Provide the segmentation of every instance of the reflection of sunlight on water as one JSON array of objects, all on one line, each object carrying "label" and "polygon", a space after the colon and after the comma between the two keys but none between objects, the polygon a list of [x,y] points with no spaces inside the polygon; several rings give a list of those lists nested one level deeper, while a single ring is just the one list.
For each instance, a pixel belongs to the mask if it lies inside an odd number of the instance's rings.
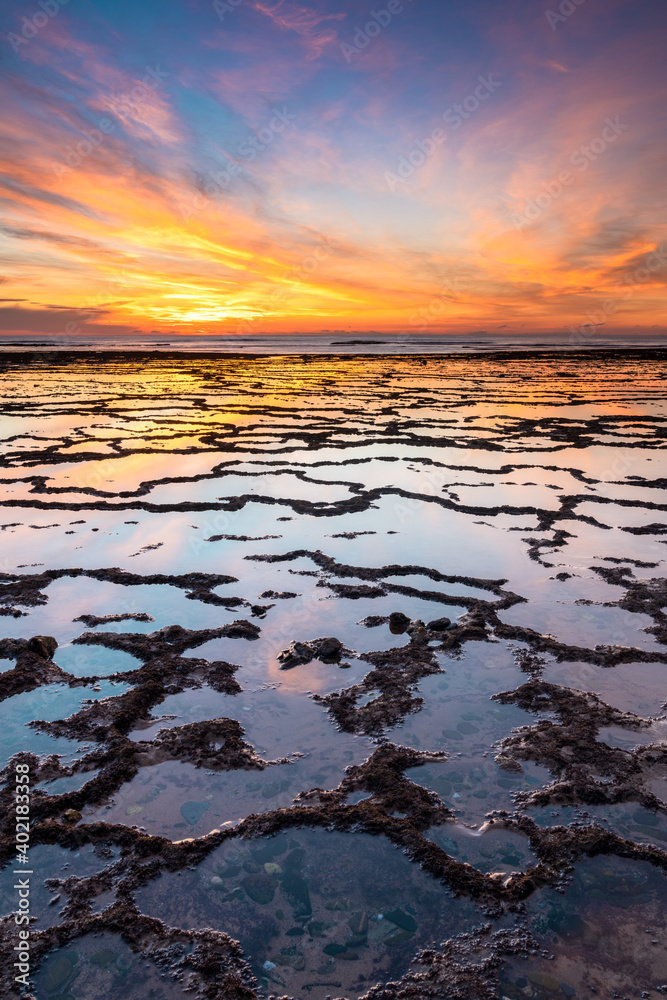
[{"label": "reflection of sunlight on water", "polygon": [[[172,759],[144,767],[103,801],[82,807],[83,823],[101,819],[180,841],[250,816],[290,807],[301,790],[336,788],[349,765],[366,761],[378,743],[339,731],[313,697],[358,684],[372,667],[353,654],[407,646],[408,635],[392,635],[385,621],[366,628],[363,619],[400,611],[413,619],[460,618],[470,599],[497,603],[500,595],[468,583],[432,580],[420,567],[451,576],[497,580],[526,601],[499,611],[499,618],[579,646],[615,643],[660,652],[649,615],[602,605],[625,592],[590,570],[621,557],[664,563],[661,537],[620,530],[660,520],[661,514],[625,502],[663,500],[659,488],[640,485],[659,474],[653,447],[629,448],[630,434],[654,435],[659,422],[624,426],[606,417],[663,417],[663,404],[648,366],[628,362],[605,371],[568,361],[556,380],[548,364],[458,357],[419,367],[394,359],[199,358],[193,369],[155,356],[141,366],[115,365],[108,378],[97,362],[36,375],[56,397],[29,414],[34,437],[8,442],[8,499],[52,504],[73,500],[77,510],[16,508],[2,536],[4,568],[119,567],[138,575],[135,587],[82,578],[54,580],[44,591],[46,604],[25,607],[25,618],[0,618],[0,635],[54,635],[60,644],[54,661],[78,676],[136,669],[141,661],[105,646],[71,644],[87,626],[73,618],[147,612],[155,621],[100,624],[93,632],[146,634],[175,623],[191,629],[214,628],[241,617],[261,626],[258,640],[216,639],[185,651],[182,657],[234,663],[242,692],[230,697],[203,686],[169,694],[129,734],[134,743],[153,739],[159,730],[213,718],[235,718],[262,759],[289,759],[261,770],[212,771]],[[140,891],[139,907],[176,924],[221,929],[240,939],[266,992],[307,995],[360,995],[376,982],[403,975],[415,950],[468,927],[479,917],[381,837],[294,829],[270,841],[229,841],[192,871],[166,875]],[[550,783],[551,775],[537,762],[508,773],[495,762],[493,742],[546,718],[490,699],[527,681],[506,642],[472,641],[459,652],[436,653],[441,672],[414,685],[423,707],[382,735],[395,743],[448,753],[448,760],[407,769],[406,778],[438,794],[457,818],[427,831],[427,839],[483,872],[523,871],[536,861],[525,836],[483,826],[488,811],[515,808],[514,796]],[[665,905],[656,870],[608,857],[581,861],[564,896],[543,889],[527,902],[535,932],[554,960],[510,964],[499,994],[512,1000],[588,995],[586,975],[624,992],[666,980],[657,949],[640,927],[660,927]],[[169,1000],[169,981],[142,980],[117,939],[68,949],[58,986],[46,967],[37,996],[123,996],[153,990]],[[594,692],[619,709],[658,715],[664,664],[634,662],[608,670],[545,655],[544,679]],[[3,702],[2,752],[81,753],[75,740],[55,739],[24,726],[31,719],[68,717],[85,697],[104,697],[128,690],[103,684],[99,692],[53,685]],[[526,808],[540,826],[594,821],[636,842],[667,846],[664,817],[632,801],[613,806]],[[291,642],[335,635],[348,649],[349,668],[316,660],[283,671],[277,657]],[[174,585],[145,582],[149,575],[195,572],[235,576],[238,581],[211,588],[211,604]],[[602,727],[597,740],[626,750],[665,738],[664,722],[646,730]],[[276,564],[245,558],[299,550],[324,553],[340,563],[320,568],[307,553]],[[540,511],[558,510],[563,495],[586,499],[547,529]],[[82,787],[93,772],[41,785],[50,796]],[[33,848],[50,875],[61,869],[60,848]],[[529,555],[527,539],[553,541],[556,528],[569,532],[563,543]],[[333,585],[374,587],[370,595],[339,597]],[[26,416],[6,417],[5,433],[25,433]],[[656,769],[646,783],[664,801],[665,781]],[[409,569],[371,579],[363,569],[383,566]],[[238,494],[251,497],[244,508],[216,510]],[[360,511],[368,491],[394,488]],[[327,505],[297,514],[289,500]],[[660,576],[660,567],[634,567],[636,577]],[[51,463],[43,448],[58,447],[65,464]],[[83,850],[68,872],[87,871]],[[67,493],[44,493],[35,476]],[[369,797],[364,789],[347,796],[348,805]],[[357,708],[376,698],[375,688],[357,699]],[[111,499],[103,509],[90,509],[100,501],[90,488]],[[61,919],[43,903],[44,922]],[[252,539],[205,540],[224,533]],[[604,421],[599,429],[584,426],[590,416]],[[573,442],[566,432],[576,426],[584,436]],[[497,512],[503,504],[529,513]],[[298,596],[261,598],[270,591]],[[604,526],[576,520],[583,513]],[[258,503],[260,495],[286,503]],[[368,531],[358,538],[331,536]]]}]

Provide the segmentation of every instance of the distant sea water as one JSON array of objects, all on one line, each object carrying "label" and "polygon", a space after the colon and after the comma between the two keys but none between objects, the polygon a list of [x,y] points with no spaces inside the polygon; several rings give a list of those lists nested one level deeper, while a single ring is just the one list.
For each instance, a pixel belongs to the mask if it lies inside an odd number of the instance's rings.
[{"label": "distant sea water", "polygon": [[451,354],[506,351],[517,352],[626,350],[640,348],[659,348],[667,346],[667,336],[661,333],[653,335],[565,333],[548,335],[533,333],[511,335],[491,334],[451,335],[359,333],[351,334],[333,332],[328,334],[308,335],[295,334],[238,336],[232,335],[96,335],[92,336],[26,335],[0,337],[0,352],[33,351],[139,351],[235,354],[239,355],[362,354],[374,355]]}]

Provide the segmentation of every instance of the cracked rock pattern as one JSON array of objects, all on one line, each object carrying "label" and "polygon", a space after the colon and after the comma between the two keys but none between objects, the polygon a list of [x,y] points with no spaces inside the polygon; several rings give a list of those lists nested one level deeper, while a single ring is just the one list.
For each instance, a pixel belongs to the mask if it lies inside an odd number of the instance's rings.
[{"label": "cracked rock pattern", "polygon": [[109,998],[451,1000],[656,996],[667,993],[664,935],[667,906],[667,724],[664,675],[667,668],[667,500],[664,471],[666,355],[658,350],[611,353],[410,357],[2,354],[0,364],[3,414],[1,449],[0,694],[2,709],[0,815],[0,976],[3,996],[14,995],[15,768],[27,764],[31,778],[30,853],[33,875],[30,997],[41,1000]]}]

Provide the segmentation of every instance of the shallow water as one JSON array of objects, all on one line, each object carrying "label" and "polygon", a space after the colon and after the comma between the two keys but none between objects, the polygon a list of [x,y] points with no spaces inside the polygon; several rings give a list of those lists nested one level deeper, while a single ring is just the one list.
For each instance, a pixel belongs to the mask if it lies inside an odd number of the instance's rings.
[{"label": "shallow water", "polygon": [[[361,997],[389,982],[381,1000],[395,1000],[402,988],[424,997],[599,997],[657,988],[667,977],[662,951],[643,930],[664,928],[667,855],[667,769],[664,672],[667,668],[667,500],[663,490],[666,358],[661,352],[501,354],[481,356],[265,356],[25,354],[0,355],[3,566],[0,587],[3,803],[2,929],[11,940],[14,764],[28,763],[33,789],[30,852],[36,872],[32,902],[40,933],[33,969],[38,1000],[202,996],[211,969],[222,996]],[[51,635],[58,644],[52,660],[24,640]],[[82,880],[60,888],[42,883],[67,875]],[[436,949],[426,963],[412,962],[423,947]]]},{"label": "shallow water", "polygon": [[334,989],[347,993],[366,990],[371,983],[401,977],[417,950],[435,945],[460,930],[462,921],[472,926],[479,914],[469,901],[452,899],[430,878],[381,836],[300,829],[288,837],[262,838],[252,843],[232,841],[211,855],[197,870],[178,879],[165,875],[137,896],[141,911],[184,927],[224,929],[239,939],[246,953],[253,956],[253,968],[267,990],[279,986],[297,996],[305,994],[321,1000]]}]

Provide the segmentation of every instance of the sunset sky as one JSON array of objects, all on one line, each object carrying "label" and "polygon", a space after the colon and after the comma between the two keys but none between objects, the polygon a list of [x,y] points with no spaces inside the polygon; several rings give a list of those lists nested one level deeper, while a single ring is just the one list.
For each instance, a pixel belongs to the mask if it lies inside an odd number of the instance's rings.
[{"label": "sunset sky", "polygon": [[667,278],[665,0],[565,0],[553,4],[523,0],[411,0],[371,3],[347,0],[172,0],[67,0],[22,0],[1,12],[2,161],[0,179],[2,261],[0,327],[4,335],[156,332],[193,334],[358,331],[474,333],[558,332],[588,324],[621,331],[667,331],[665,284]]}]

